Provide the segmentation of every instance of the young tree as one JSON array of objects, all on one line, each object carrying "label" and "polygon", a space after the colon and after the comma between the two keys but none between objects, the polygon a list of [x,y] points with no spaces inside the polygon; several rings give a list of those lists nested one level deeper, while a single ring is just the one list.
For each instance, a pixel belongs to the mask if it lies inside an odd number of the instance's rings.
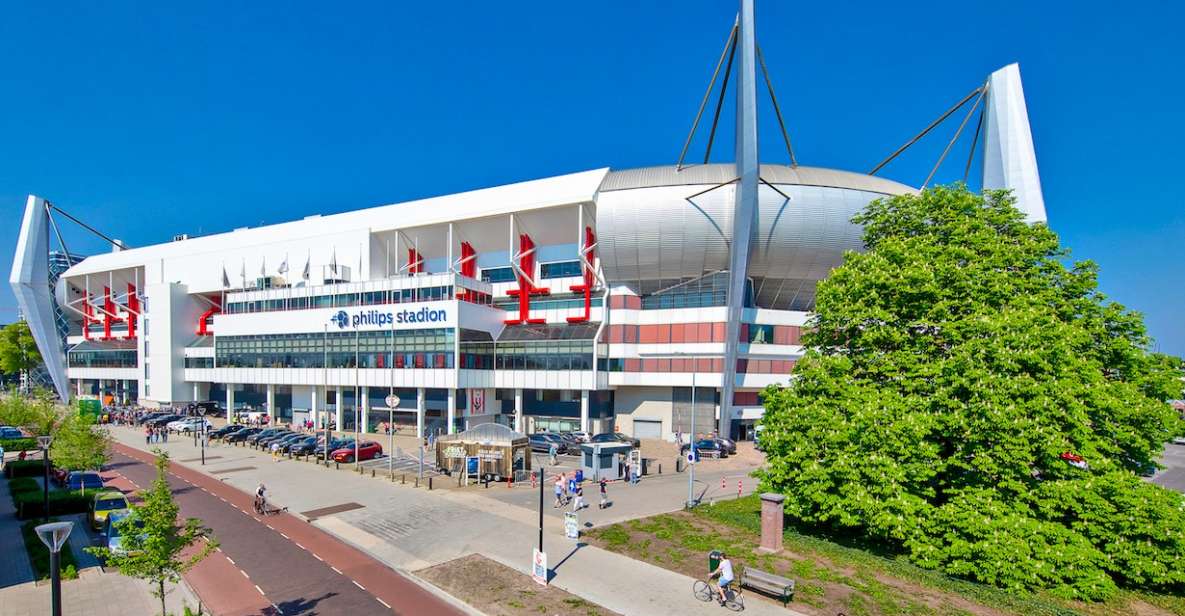
[{"label": "young tree", "polygon": [[35,369],[41,364],[42,358],[26,322],[22,321],[17,321],[0,329],[0,372],[7,374],[18,374]]},{"label": "young tree", "polygon": [[50,446],[50,456],[55,466],[69,470],[81,470],[98,469],[109,460],[110,433],[106,429],[96,425],[93,416],[67,410],[54,432],[54,438]]},{"label": "young tree", "polygon": [[760,474],[764,488],[785,493],[787,514],[802,521],[895,545],[922,566],[1016,590],[1047,588],[1070,598],[1105,599],[1120,585],[1164,590],[1185,585],[1185,499],[1137,477],[1151,467],[1180,423],[1166,401],[1180,388],[1181,361],[1151,352],[1141,316],[1107,300],[1097,289],[1097,268],[1088,261],[1066,267],[1057,236],[1043,224],[1027,224],[1006,191],[975,194],[958,185],[876,201],[853,221],[863,225],[867,253],[853,254],[818,287],[816,313],[803,339],[808,351],[796,367],[791,386],[766,390],[762,438],[769,464]]},{"label": "young tree", "polygon": [[59,420],[60,410],[53,402],[48,393],[42,392],[31,397],[16,395],[9,395],[0,397],[0,424],[25,428],[35,435],[47,435],[53,432]]},{"label": "young tree", "polygon": [[[162,616],[166,614],[165,599],[165,583],[178,583],[183,574],[212,552],[218,545],[208,529],[197,518],[187,518],[181,523],[178,519],[179,510],[166,479],[169,462],[167,453],[157,450],[156,457],[157,476],[150,488],[141,493],[143,504],[133,505],[129,516],[114,524],[121,538],[121,548],[118,554],[105,547],[86,548],[88,552],[105,559],[109,565],[117,567],[122,574],[146,580],[153,585],[153,594],[160,599]],[[196,544],[198,548],[187,557],[181,553]]]}]

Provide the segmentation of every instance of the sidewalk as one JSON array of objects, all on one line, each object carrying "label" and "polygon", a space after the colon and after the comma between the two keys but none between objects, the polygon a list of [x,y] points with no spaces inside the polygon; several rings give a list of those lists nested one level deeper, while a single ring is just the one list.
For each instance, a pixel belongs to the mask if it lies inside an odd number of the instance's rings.
[{"label": "sidewalk", "polygon": [[[275,503],[298,515],[327,507],[350,506],[338,513],[316,515],[310,522],[395,568],[412,571],[478,552],[528,575],[531,551],[538,541],[537,492],[530,503],[518,504],[530,498],[527,494],[505,501],[484,493],[494,492],[519,493],[519,489],[497,488],[426,491],[381,479],[285,459],[274,463],[271,456],[245,447],[222,446],[207,451],[207,465],[186,461],[185,466],[249,493],[261,482],[266,483]],[[544,543],[554,575],[552,584],[621,614],[719,614],[719,605],[701,603],[691,595],[694,579],[565,538],[560,513],[550,508],[550,494],[546,494]],[[192,460],[200,455],[189,440],[180,439],[161,446],[176,460]],[[779,615],[796,614],[774,603],[753,598],[745,613]],[[655,483],[662,493],[686,493],[686,479],[681,475]],[[141,435],[125,429],[115,429],[112,435],[133,448],[145,449]],[[649,479],[640,487],[616,489],[619,501],[635,490],[643,490]],[[677,501],[639,509],[678,509]]]},{"label": "sidewalk", "polygon": [[[118,616],[159,614],[160,606],[159,600],[151,594],[148,583],[121,575],[115,572],[105,572],[97,567],[83,571],[78,580],[66,580],[62,582],[62,611],[64,616]],[[49,584],[35,585],[32,581],[0,590],[0,604],[4,616],[43,616],[50,612],[51,593]],[[178,615],[183,613],[183,605],[187,605],[196,612],[198,600],[182,585],[169,588],[166,597],[166,605],[169,613]]]},{"label": "sidewalk", "polygon": [[32,567],[28,559],[21,533],[21,521],[17,519],[8,488],[8,480],[0,478],[0,590],[33,581],[34,577]]}]

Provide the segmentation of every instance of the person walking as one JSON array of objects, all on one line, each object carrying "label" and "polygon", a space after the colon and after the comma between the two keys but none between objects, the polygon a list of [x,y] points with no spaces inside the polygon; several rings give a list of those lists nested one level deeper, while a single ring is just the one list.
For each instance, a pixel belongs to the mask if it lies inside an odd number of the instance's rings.
[{"label": "person walking", "polygon": [[152,432],[152,427],[145,427],[145,440],[146,444],[151,444]]},{"label": "person walking", "polygon": [[605,477],[601,477],[599,481],[600,500],[599,505],[599,509],[604,509],[608,506],[607,489],[607,480]]},{"label": "person walking", "polygon": [[558,508],[563,506],[564,475],[562,473],[556,475],[554,479],[554,485],[555,503],[552,508]]},{"label": "person walking", "polygon": [[558,451],[557,446],[554,442],[551,442],[549,448],[550,465],[555,466],[557,463],[557,455]]},{"label": "person walking", "polygon": [[573,512],[577,512],[586,506],[586,505],[583,499],[583,486],[575,482],[573,478],[574,489],[573,490],[574,497],[572,509]]},{"label": "person walking", "polygon": [[635,485],[639,482],[640,468],[640,463],[635,463],[630,465],[630,479],[631,485]]},{"label": "person walking", "polygon": [[164,444],[168,442],[168,435],[169,431],[166,426],[166,428],[161,428],[161,433]]},{"label": "person walking", "polygon": [[627,460],[624,464],[624,477],[632,486],[632,482],[630,480],[632,476],[631,471],[631,463]]}]

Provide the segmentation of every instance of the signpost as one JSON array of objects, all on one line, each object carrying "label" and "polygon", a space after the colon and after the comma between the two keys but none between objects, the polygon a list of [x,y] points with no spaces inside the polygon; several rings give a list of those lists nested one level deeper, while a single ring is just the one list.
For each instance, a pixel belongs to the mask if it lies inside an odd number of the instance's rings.
[{"label": "signpost", "polygon": [[532,570],[532,576],[535,581],[540,584],[546,586],[548,582],[548,575],[547,558],[546,553],[541,551],[537,548],[533,549]]},{"label": "signpost", "polygon": [[580,534],[578,514],[575,512],[564,512],[564,521],[565,537],[572,539],[579,539]]}]

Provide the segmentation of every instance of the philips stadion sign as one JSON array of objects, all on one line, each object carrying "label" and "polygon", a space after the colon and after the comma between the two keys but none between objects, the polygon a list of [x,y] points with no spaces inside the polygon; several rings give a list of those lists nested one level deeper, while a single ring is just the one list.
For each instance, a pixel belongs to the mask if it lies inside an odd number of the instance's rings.
[{"label": "philips stadion sign", "polygon": [[431,329],[449,327],[456,327],[458,306],[453,300],[415,303],[266,312],[224,315],[215,315],[214,328],[215,335],[262,335],[296,333],[333,333],[363,331]]}]

